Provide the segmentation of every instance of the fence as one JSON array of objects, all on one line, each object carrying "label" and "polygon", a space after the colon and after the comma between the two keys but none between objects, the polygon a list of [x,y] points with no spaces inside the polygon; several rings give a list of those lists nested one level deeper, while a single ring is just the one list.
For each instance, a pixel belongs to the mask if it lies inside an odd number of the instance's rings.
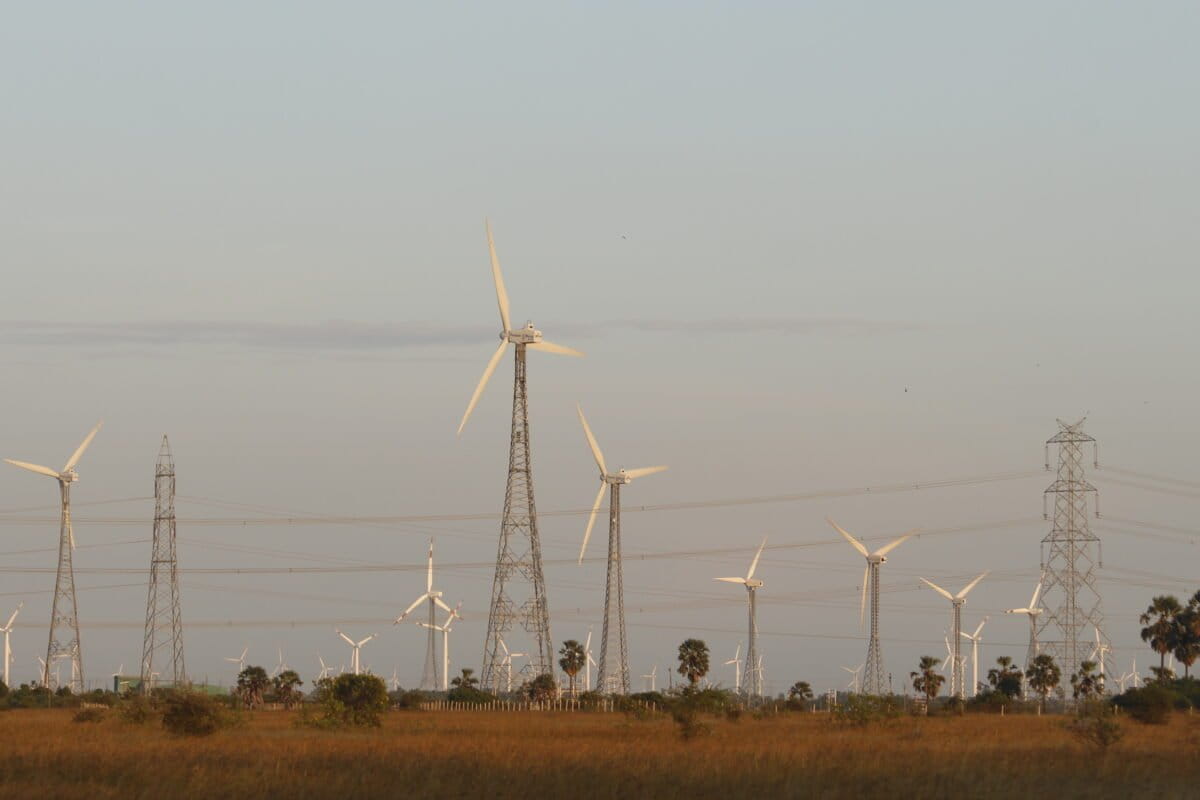
[{"label": "fence", "polygon": [[531,700],[506,700],[502,699],[481,703],[460,701],[440,700],[427,701],[418,706],[421,711],[476,711],[517,712],[522,711],[597,712],[608,713],[633,709],[640,709],[653,712],[660,710],[656,703],[640,701],[624,701],[619,704],[612,698],[602,698],[594,702],[583,702],[571,697],[539,701]]}]

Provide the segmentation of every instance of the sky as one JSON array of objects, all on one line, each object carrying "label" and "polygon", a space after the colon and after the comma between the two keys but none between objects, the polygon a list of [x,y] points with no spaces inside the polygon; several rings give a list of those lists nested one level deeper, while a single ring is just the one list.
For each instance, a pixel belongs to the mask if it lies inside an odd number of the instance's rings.
[{"label": "sky", "polygon": [[[1151,663],[1135,620],[1154,594],[1195,592],[1200,433],[1194,423],[1198,220],[1200,55],[1194,46],[1200,14],[1193,3],[1008,3],[1001,9],[951,3],[554,3],[454,4],[210,3],[199,5],[40,3],[11,10],[0,33],[0,219],[3,456],[59,466],[98,418],[106,424],[78,469],[75,555],[85,671],[93,685],[140,661],[155,459],[163,433],[175,450],[187,669],[195,678],[230,682],[229,655],[274,667],[279,653],[308,680],[318,661],[350,662],[335,625],[358,637],[380,633],[362,652],[374,672],[415,687],[424,658],[423,631],[390,622],[420,592],[427,539],[435,536],[440,585],[466,617],[451,634],[452,669],[480,666],[507,461],[511,361],[501,366],[461,437],[454,431],[500,330],[483,229],[491,218],[514,314],[586,358],[530,354],[533,462],[539,510],[579,511],[599,486],[574,410],[581,402],[611,466],[671,465],[624,491],[623,547],[632,675],[667,669],[679,640],[698,634],[722,663],[746,637],[745,592],[711,578],[741,573],[765,535],[758,622],[768,691],[805,679],[819,689],[842,687],[867,650],[858,615],[862,560],[823,520],[879,541],[916,527],[931,532],[896,549],[884,569],[883,657],[898,689],[923,653],[941,655],[950,608],[917,578],[958,585],[993,569],[967,601],[966,626],[988,614],[981,660],[1024,655],[1027,625],[1002,610],[1026,603],[1039,574],[1045,439],[1081,416],[1099,443],[1101,585],[1116,667]],[[53,573],[57,528],[53,483],[11,468],[0,474],[0,613],[24,601],[13,639],[16,679],[32,679],[45,645]],[[540,522],[554,639],[598,637],[603,599],[603,517],[583,566],[576,559],[585,516],[548,513]],[[353,524],[284,522],[304,515],[476,518]],[[237,574],[235,568],[394,565],[386,571]],[[842,491],[1003,475],[1021,477],[891,493]],[[808,499],[650,511],[646,507],[783,495]],[[716,664],[711,679],[732,683],[732,667]]]}]

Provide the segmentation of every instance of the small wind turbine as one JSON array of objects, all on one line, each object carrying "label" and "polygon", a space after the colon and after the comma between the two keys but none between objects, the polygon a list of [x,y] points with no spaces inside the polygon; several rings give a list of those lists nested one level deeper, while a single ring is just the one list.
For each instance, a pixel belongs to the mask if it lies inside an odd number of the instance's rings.
[{"label": "small wind turbine", "polygon": [[113,680],[114,687],[114,691],[120,693],[122,685],[126,685],[126,682],[120,682],[119,679],[123,674],[124,670],[124,666],[122,662],[116,671],[111,676]]},{"label": "small wind turbine", "polygon": [[748,645],[746,659],[746,674],[749,679],[748,694],[753,697],[758,697],[762,695],[762,684],[760,674],[755,668],[757,644],[756,605],[756,591],[764,585],[762,581],[753,577],[767,540],[765,536],[751,563],[747,574],[744,578],[740,577],[725,577],[713,579],[720,581],[741,584],[746,588],[747,592],[749,619]]},{"label": "small wind turbine", "polygon": [[[59,483],[61,504],[59,558],[47,648],[47,660],[52,662],[63,655],[72,659],[72,691],[78,694],[83,692],[83,676],[77,606],[73,568],[73,554],[75,546],[70,510],[70,486],[79,480],[75,467],[101,427],[102,422],[98,422],[85,438],[60,471],[43,466],[11,459],[3,459],[8,463],[26,470],[56,479]],[[69,637],[65,644],[56,629],[61,622],[69,627]]]},{"label": "small wind turbine", "polygon": [[1140,688],[1140,676],[1136,664],[1136,655],[1133,659],[1131,672],[1132,676],[1133,688]]},{"label": "small wind turbine", "polygon": [[390,681],[391,691],[395,692],[399,690],[400,686],[398,679],[398,665],[394,667],[393,674]]},{"label": "small wind turbine", "polygon": [[724,665],[731,665],[735,666],[735,694],[740,694],[741,688],[741,662],[740,658],[741,652],[741,643],[739,643],[735,652],[735,656],[731,660],[724,662]]},{"label": "small wind turbine", "polygon": [[[604,619],[602,636],[599,685],[605,690],[629,694],[629,667],[627,661],[627,644],[623,597],[623,568],[621,558],[621,529],[620,496],[621,487],[638,478],[666,470],[667,466],[656,466],[627,470],[623,468],[612,474],[608,471],[603,454],[589,426],[581,406],[577,404],[578,415],[589,447],[599,470],[600,485],[586,526],[578,562],[582,563],[599,508],[606,490],[610,492],[609,511],[609,528]],[[615,664],[609,658],[616,654]],[[610,654],[610,645],[616,650]]]},{"label": "small wind turbine", "polygon": [[1103,640],[1097,627],[1094,627],[1095,633],[1095,645],[1089,658],[1098,662],[1101,683],[1103,684],[1105,678],[1106,672],[1105,664],[1108,653],[1111,652],[1111,647],[1107,642]]},{"label": "small wind turbine", "polygon": [[[1044,572],[1043,572],[1027,607],[1010,609],[1006,610],[1006,614],[1023,614],[1028,617],[1030,624],[1030,634],[1025,665],[1026,671],[1030,668],[1033,661],[1040,652],[1040,646],[1037,637],[1037,629],[1038,617],[1044,610],[1038,603],[1044,580]],[[1023,699],[1027,699],[1027,685],[1023,680],[1022,685]]]},{"label": "small wind turbine", "polygon": [[23,601],[17,607],[9,618],[4,627],[0,628],[0,633],[4,634],[3,655],[3,682],[5,686],[11,688],[10,677],[10,665],[13,658],[10,643],[10,635],[12,631],[15,620],[23,606]]},{"label": "small wind turbine", "polygon": [[584,647],[585,653],[585,692],[592,692],[591,667],[597,666],[597,662],[594,660],[590,646],[592,635],[592,629],[590,626]]},{"label": "small wind turbine", "polygon": [[848,532],[828,518],[828,521],[867,561],[863,577],[860,611],[860,628],[863,624],[869,585],[871,598],[871,613],[870,634],[866,661],[865,688],[867,694],[883,696],[885,690],[881,648],[879,638],[879,617],[880,573],[881,565],[887,561],[887,554],[918,532],[914,529],[873,552],[869,552],[865,546]]},{"label": "small wind turbine", "polygon": [[377,637],[377,634],[373,634],[357,642],[338,629],[335,629],[336,633],[346,642],[352,647],[352,666],[353,674],[357,675],[360,674],[360,650],[368,642]]},{"label": "small wind turbine", "polygon": [[859,682],[860,674],[866,664],[864,664],[854,668],[843,666],[842,669],[852,674],[851,682],[848,684],[846,688],[856,694],[859,693]]},{"label": "small wind turbine", "polygon": [[455,608],[451,610],[444,623],[440,626],[432,625],[422,622],[417,622],[416,624],[442,633],[442,650],[443,654],[442,677],[442,691],[449,691],[449,636],[453,622],[457,619],[462,619],[459,613],[461,602]]},{"label": "small wind turbine", "polygon": [[954,641],[953,650],[953,667],[950,694],[960,700],[964,699],[965,693],[965,660],[961,654],[960,642],[962,637],[961,616],[962,607],[965,603],[965,596],[989,573],[986,571],[977,577],[958,593],[954,595],[941,587],[923,578],[919,579],[952,602],[953,633],[951,635]]},{"label": "small wind turbine", "polygon": [[438,682],[435,648],[436,650],[434,631],[438,629],[435,623],[435,614],[438,607],[448,612],[453,610],[442,600],[443,592],[433,590],[433,548],[434,542],[432,538],[429,543],[426,591],[413,602],[393,623],[398,624],[403,622],[409,614],[423,602],[428,602],[428,622],[421,625],[428,629],[425,665],[421,685],[421,689],[436,689]]},{"label": "small wind turbine", "polygon": [[647,680],[650,692],[656,692],[656,679],[657,665],[654,665],[651,673],[645,674],[640,677]]},{"label": "small wind turbine", "polygon": [[246,666],[245,667],[246,656],[248,652],[248,645],[244,647],[244,648],[242,653],[237,657],[225,657],[224,660],[228,662],[238,664],[238,671],[239,675],[245,670]]},{"label": "small wind turbine", "polygon": [[973,676],[973,686],[972,697],[978,696],[979,645],[981,641],[981,632],[989,617],[985,616],[972,635],[961,631],[961,635],[972,642]]},{"label": "small wind turbine", "polygon": [[318,658],[321,668],[318,678],[319,681],[329,677],[331,669],[323,660],[323,658],[318,652]]},{"label": "small wind turbine", "polygon": [[271,677],[277,677],[290,667],[285,663],[281,647],[278,650],[278,661],[275,670],[272,672]]},{"label": "small wind turbine", "polygon": [[501,636],[498,640],[500,645],[504,652],[504,656],[500,664],[500,668],[506,673],[506,691],[512,693],[512,661],[514,658],[527,657],[529,653],[511,652]]}]

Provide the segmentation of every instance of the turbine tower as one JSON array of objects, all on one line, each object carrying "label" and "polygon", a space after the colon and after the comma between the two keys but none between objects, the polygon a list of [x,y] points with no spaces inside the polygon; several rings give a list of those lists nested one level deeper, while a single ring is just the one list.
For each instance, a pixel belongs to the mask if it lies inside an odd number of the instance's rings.
[{"label": "turbine tower", "polygon": [[972,688],[972,697],[977,696],[979,687],[978,677],[979,665],[979,645],[982,641],[981,632],[989,617],[985,616],[972,635],[961,631],[961,635],[972,642],[973,683]]},{"label": "turbine tower", "polygon": [[735,694],[740,694],[741,690],[741,644],[739,643],[734,656],[731,660],[724,662],[725,666],[731,665],[735,666]]},{"label": "turbine tower", "polygon": [[630,681],[623,597],[623,574],[621,554],[620,488],[634,479],[666,470],[666,465],[629,470],[621,469],[614,473],[608,472],[603,455],[580,406],[576,406],[587,442],[599,469],[600,485],[587,524],[579,558],[581,565],[605,490],[610,492],[609,515],[609,531],[604,618],[599,667],[599,689],[604,693],[630,694]]},{"label": "turbine tower", "polygon": [[373,634],[357,642],[338,629],[334,629],[338,636],[351,646],[352,650],[352,666],[353,674],[357,675],[360,674],[360,649],[367,643],[377,637],[377,634]]},{"label": "turbine tower", "polygon": [[[47,654],[42,673],[43,685],[49,686],[50,666],[58,659],[66,657],[71,659],[72,668],[71,691],[78,694],[83,692],[84,686],[77,604],[73,568],[73,553],[75,545],[70,513],[70,486],[80,478],[74,468],[100,429],[101,421],[88,434],[60,471],[34,464],[6,459],[12,465],[56,479],[60,487],[61,505],[59,555],[48,640]],[[68,639],[60,641],[60,629],[65,627]]]},{"label": "turbine tower", "polygon": [[173,686],[179,688],[187,683],[184,658],[182,624],[176,553],[175,478],[174,464],[168,438],[163,435],[155,471],[155,511],[143,649],[141,683],[144,692],[149,692],[156,654],[162,650],[162,658],[170,657]]},{"label": "turbine tower", "polygon": [[436,631],[442,633],[443,644],[442,648],[443,656],[441,691],[449,691],[449,635],[452,629],[453,622],[457,619],[462,619],[459,613],[461,602],[455,608],[451,610],[446,620],[441,626],[431,625],[419,621],[415,624],[428,628],[431,632]]},{"label": "turbine tower", "polygon": [[863,623],[869,586],[871,611],[870,634],[867,656],[864,667],[863,693],[870,695],[882,695],[885,690],[886,676],[883,669],[881,649],[879,639],[879,618],[880,572],[881,565],[886,562],[888,553],[918,532],[914,529],[872,553],[849,533],[827,518],[828,522],[866,559],[866,566],[863,577],[862,596],[860,607],[860,627]]},{"label": "turbine tower", "polygon": [[[542,333],[529,321],[523,328],[512,329],[509,312],[509,304],[489,222],[486,227],[490,259],[502,326],[499,346],[490,359],[466,409],[458,430],[460,434],[491,376],[510,344],[515,346],[513,397],[509,460],[505,498],[484,650],[481,689],[496,692],[501,678],[503,656],[499,642],[517,621],[533,639],[532,666],[535,674],[554,674],[554,645],[550,628],[550,614],[544,579],[533,487],[526,371],[527,349],[581,357],[578,351],[543,340]],[[522,579],[528,582],[530,592],[519,607],[514,603],[514,590]]]},{"label": "turbine tower", "polygon": [[443,592],[433,590],[433,541],[431,537],[428,552],[427,585],[426,592],[420,596],[395,620],[393,624],[400,624],[421,602],[428,601],[428,623],[423,625],[428,630],[425,665],[422,676],[420,688],[424,690],[436,690],[439,683],[435,652],[435,631],[439,629],[435,624],[435,614],[437,606],[448,612],[453,610],[442,600]]},{"label": "turbine tower", "polygon": [[1049,445],[1058,446],[1057,478],[1045,491],[1043,497],[1043,514],[1048,520],[1047,502],[1052,496],[1054,505],[1053,528],[1042,540],[1042,565],[1045,577],[1043,596],[1047,610],[1038,621],[1038,636],[1042,650],[1052,654],[1065,673],[1077,671],[1091,644],[1084,632],[1087,626],[1095,626],[1105,646],[1112,646],[1104,632],[1105,627],[1100,595],[1096,585],[1096,569],[1102,566],[1099,539],[1089,529],[1089,495],[1096,495],[1096,488],[1085,479],[1083,460],[1083,444],[1093,444],[1093,465],[1097,463],[1096,440],[1082,430],[1086,417],[1072,424],[1058,420],[1059,432],[1046,442],[1046,469],[1050,470]]},{"label": "turbine tower", "polygon": [[9,618],[4,627],[0,627],[0,633],[3,633],[4,638],[3,651],[3,682],[6,688],[11,688],[10,677],[10,667],[12,660],[12,655],[10,643],[10,635],[12,631],[15,620],[23,606],[23,602],[21,602]]},{"label": "turbine tower", "polygon": [[741,584],[747,589],[748,609],[748,645],[745,666],[745,674],[748,679],[747,695],[751,697],[762,697],[762,687],[761,656],[757,656],[756,591],[765,584],[753,576],[767,540],[765,536],[752,561],[746,577],[721,577],[713,580]]},{"label": "turbine tower", "polygon": [[[1040,651],[1038,639],[1038,617],[1044,610],[1038,603],[1043,584],[1044,576],[1044,571],[1027,607],[1021,608],[1009,609],[1004,613],[1013,614],[1024,614],[1029,618],[1030,626],[1030,634],[1025,663],[1025,671],[1029,669]],[[1022,686],[1023,699],[1027,699],[1027,689],[1024,680]]]},{"label": "turbine tower", "polygon": [[943,588],[924,578],[919,579],[952,602],[952,621],[953,629],[951,635],[953,642],[953,669],[951,675],[950,695],[963,701],[965,695],[965,660],[961,653],[961,640],[964,636],[961,625],[961,612],[966,595],[989,573],[985,571],[968,584],[965,588],[956,594],[952,594]]}]

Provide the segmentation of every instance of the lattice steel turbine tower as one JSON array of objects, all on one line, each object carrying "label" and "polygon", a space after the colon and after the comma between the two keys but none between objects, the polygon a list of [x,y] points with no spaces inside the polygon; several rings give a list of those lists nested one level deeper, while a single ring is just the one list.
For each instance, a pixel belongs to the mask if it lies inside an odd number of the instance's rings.
[{"label": "lattice steel turbine tower", "polygon": [[[43,665],[42,684],[50,687],[51,668],[58,659],[69,658],[71,662],[71,691],[82,694],[85,684],[82,663],[77,604],[73,570],[73,554],[75,547],[70,509],[70,486],[79,479],[75,467],[101,427],[101,421],[88,434],[61,470],[54,470],[43,466],[9,459],[4,460],[15,466],[56,479],[59,483],[61,503],[59,553],[46,659]],[[69,638],[64,642],[58,638],[64,627]]]},{"label": "lattice steel turbine tower", "polygon": [[[1096,586],[1096,570],[1103,566],[1100,540],[1089,529],[1089,496],[1097,496],[1097,489],[1085,479],[1083,460],[1083,444],[1093,444],[1093,465],[1098,466],[1096,439],[1082,430],[1086,417],[1072,424],[1057,419],[1060,431],[1046,442],[1046,470],[1050,469],[1049,450],[1051,445],[1058,446],[1057,479],[1044,491],[1043,514],[1049,520],[1048,503],[1053,498],[1054,507],[1052,531],[1043,538],[1041,551],[1044,574],[1043,604],[1045,609],[1038,620],[1038,641],[1041,651],[1052,654],[1065,674],[1078,670],[1081,661],[1087,659],[1094,644],[1084,632],[1087,627],[1094,626],[1102,643],[1107,646],[1111,644],[1106,634],[1100,594]],[[1094,512],[1099,516],[1098,501]]]},{"label": "lattice steel turbine tower", "polygon": [[[509,461],[505,498],[484,650],[481,689],[497,692],[504,673],[501,640],[517,621],[533,639],[528,667],[535,674],[554,674],[554,650],[540,548],[532,474],[526,367],[527,349],[582,357],[579,351],[543,340],[542,334],[530,321],[522,328],[512,329],[508,300],[489,222],[486,227],[490,259],[501,321],[500,344],[489,361],[468,405],[458,429],[460,434],[491,376],[510,344],[515,346],[513,395]],[[520,582],[528,586],[525,598],[519,607],[514,603],[514,591]]]},{"label": "lattice steel turbine tower", "polygon": [[958,593],[954,594],[926,579],[919,579],[951,602],[952,606],[952,631],[951,635],[954,643],[951,649],[952,676],[949,694],[960,701],[965,700],[965,657],[961,651],[961,640],[964,634],[962,627],[961,612],[967,595],[989,572],[983,572]]},{"label": "lattice steel turbine tower", "polygon": [[183,636],[176,547],[176,520],[174,502],[176,481],[174,464],[168,437],[164,434],[158,455],[155,474],[155,511],[142,661],[140,677],[143,692],[148,692],[153,681],[156,656],[161,653],[160,659],[170,658],[170,675],[175,687],[181,687],[187,684],[184,655]]},{"label": "lattice steel turbine tower", "polygon": [[599,508],[606,490],[610,493],[608,550],[604,617],[598,683],[599,690],[605,693],[630,694],[630,681],[623,597],[623,573],[621,553],[620,489],[634,479],[667,470],[667,466],[657,466],[627,470],[623,468],[614,473],[608,472],[604,458],[580,405],[576,407],[587,442],[599,469],[600,485],[587,524],[579,558],[582,563]]},{"label": "lattice steel turbine tower", "polygon": [[747,591],[748,611],[748,647],[745,663],[746,693],[749,698],[760,698],[763,693],[762,656],[758,652],[756,610],[756,591],[764,586],[764,582],[753,577],[767,540],[765,536],[752,561],[746,577],[718,577],[713,580],[743,585]]},{"label": "lattice steel turbine tower", "polygon": [[918,532],[913,530],[873,552],[869,552],[866,547],[848,532],[827,518],[828,522],[866,559],[866,566],[863,577],[862,592],[862,599],[860,607],[860,627],[863,623],[868,593],[869,589],[871,599],[870,604],[871,611],[870,634],[866,661],[863,666],[865,670],[862,690],[864,694],[882,696],[887,685],[886,674],[883,669],[881,649],[879,640],[880,582],[880,568],[887,559],[887,554]]}]

